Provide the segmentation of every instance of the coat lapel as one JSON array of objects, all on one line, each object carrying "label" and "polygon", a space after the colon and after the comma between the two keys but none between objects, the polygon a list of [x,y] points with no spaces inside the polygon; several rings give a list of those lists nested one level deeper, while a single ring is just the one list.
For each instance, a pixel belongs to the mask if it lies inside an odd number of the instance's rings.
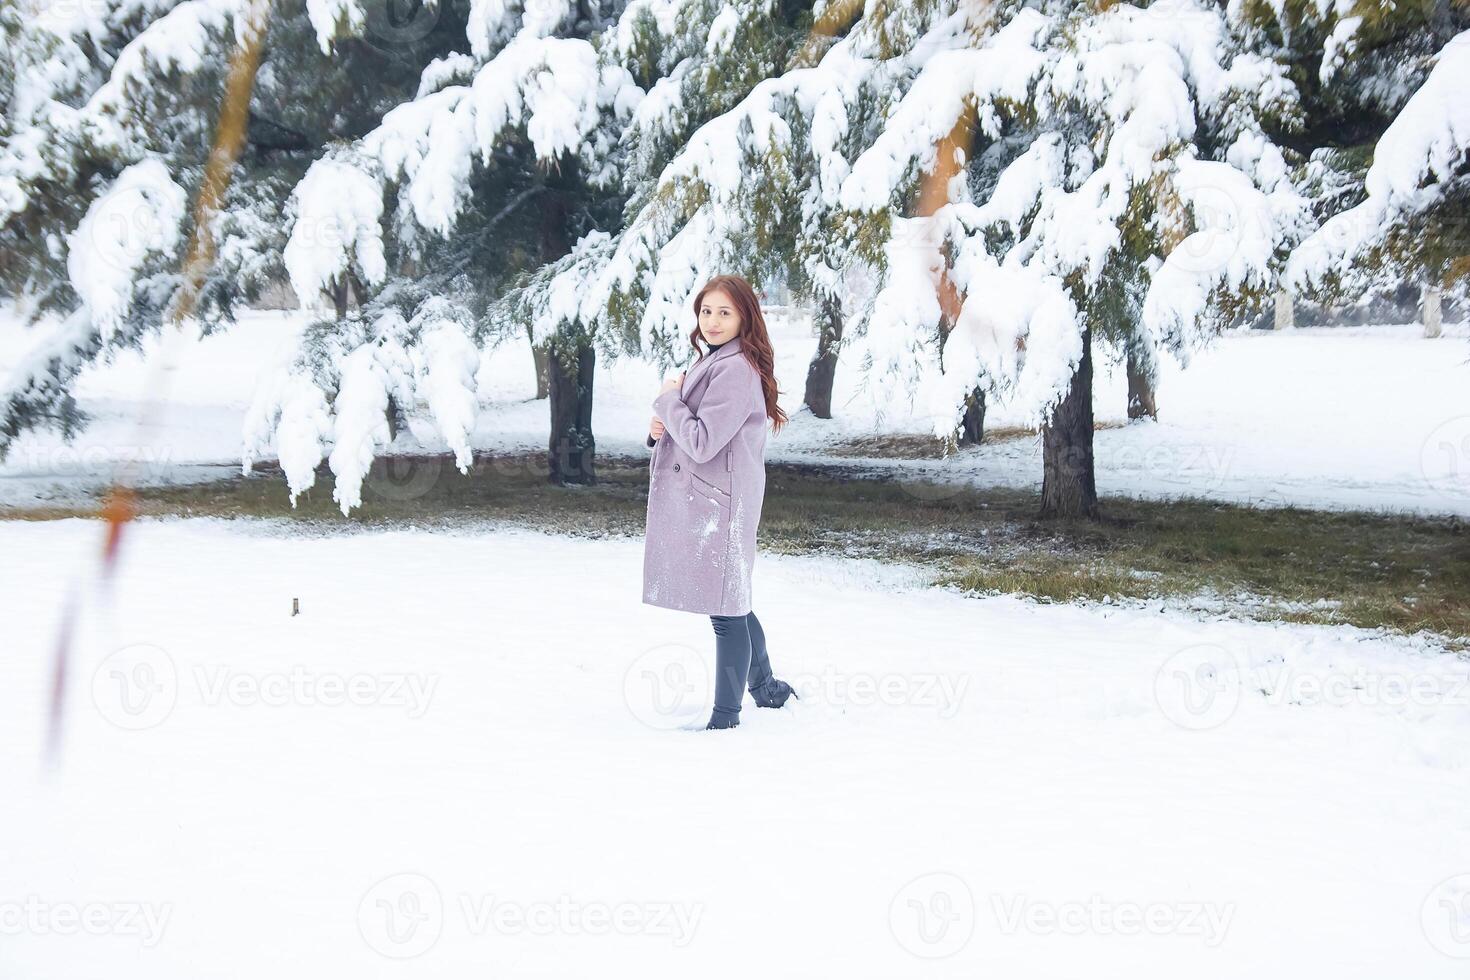
[{"label": "coat lapel", "polygon": [[711,354],[701,358],[685,372],[684,380],[681,387],[681,392],[690,391],[693,383],[698,377],[706,371],[712,362],[737,352],[740,348],[742,337],[738,335],[722,345]]}]

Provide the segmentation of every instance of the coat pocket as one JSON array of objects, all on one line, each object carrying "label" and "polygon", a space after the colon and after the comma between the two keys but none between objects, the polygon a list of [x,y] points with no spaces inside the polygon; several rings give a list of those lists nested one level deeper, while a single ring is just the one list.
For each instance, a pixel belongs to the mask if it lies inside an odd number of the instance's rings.
[{"label": "coat pocket", "polygon": [[715,500],[723,505],[727,505],[732,501],[730,493],[690,471],[689,475],[691,479],[692,486],[708,497]]}]

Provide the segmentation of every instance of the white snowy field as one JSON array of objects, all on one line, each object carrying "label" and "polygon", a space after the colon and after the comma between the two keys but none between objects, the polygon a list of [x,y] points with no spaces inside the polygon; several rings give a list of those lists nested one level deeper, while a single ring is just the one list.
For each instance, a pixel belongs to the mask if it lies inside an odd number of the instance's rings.
[{"label": "white snowy field", "polygon": [[1206,620],[1172,613],[959,597],[892,566],[762,555],[754,590],[775,667],[802,695],[779,712],[746,705],[737,731],[682,730],[708,715],[714,639],[707,619],[640,603],[641,542],[571,540],[532,532],[294,535],[290,523],[147,519],[130,528],[111,612],[82,618],[58,766],[41,765],[49,654],[72,573],[89,566],[100,547],[100,524],[0,522],[0,577],[8,672],[0,691],[0,976],[21,978],[374,977],[1128,977],[1464,977],[1470,951],[1470,663],[1414,641],[1355,630]]},{"label": "white snowy field", "polygon": [[[1163,498],[1185,495],[1256,504],[1470,515],[1470,326],[1452,325],[1439,340],[1425,340],[1416,324],[1392,326],[1228,333],[1183,371],[1166,355],[1158,388],[1159,421],[1102,429],[1095,437],[1099,493]],[[14,506],[68,499],[109,480],[111,460],[140,459],[143,480],[191,480],[227,476],[239,467],[242,424],[259,376],[286,358],[304,321],[295,313],[253,312],[224,334],[180,346],[178,355],[161,362],[159,341],[87,372],[76,389],[81,407],[95,416],[96,424],[70,446],[48,431],[24,435],[0,468],[0,503]],[[829,447],[868,435],[928,432],[929,420],[891,393],[860,387],[861,341],[846,351],[838,370],[833,421],[798,412],[815,341],[805,320],[773,315],[771,325],[783,405],[793,422],[768,444],[767,460],[839,461]],[[479,450],[545,450],[549,422],[545,401],[535,401],[531,354],[526,344],[510,341],[481,358],[482,411],[471,443]],[[661,376],[650,362],[598,362],[592,427],[600,451],[646,455],[643,439]],[[1039,439],[1023,437],[967,449],[944,462],[840,457],[841,461],[972,485],[1040,489]],[[1126,421],[1126,378],[1121,365],[1096,364],[1095,411],[1102,424]],[[37,339],[10,319],[0,318],[0,379]],[[141,432],[135,423],[144,394],[159,383],[161,363],[171,364],[169,398],[154,427]],[[392,451],[445,448],[427,421],[414,422]],[[996,429],[1018,423],[1003,406],[992,406],[986,423]]]}]

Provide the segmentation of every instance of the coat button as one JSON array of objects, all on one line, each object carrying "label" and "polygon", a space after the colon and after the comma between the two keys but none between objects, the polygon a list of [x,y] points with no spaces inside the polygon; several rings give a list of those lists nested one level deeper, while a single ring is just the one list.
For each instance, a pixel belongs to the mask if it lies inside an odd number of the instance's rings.
[{"label": "coat button", "polygon": [[674,472],[675,471],[680,471],[680,464],[676,462],[673,467]]}]

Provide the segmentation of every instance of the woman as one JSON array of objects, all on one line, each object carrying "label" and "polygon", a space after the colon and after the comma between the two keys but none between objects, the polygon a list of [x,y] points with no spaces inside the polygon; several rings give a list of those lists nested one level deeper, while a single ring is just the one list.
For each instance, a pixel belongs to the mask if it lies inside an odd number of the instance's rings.
[{"label": "woman", "polygon": [[[787,417],[777,404],[772,349],[756,295],[747,280],[737,276],[716,276],[703,287],[693,302],[699,327],[688,338],[698,358],[688,371],[667,381],[654,401],[648,445],[652,446],[643,578],[644,603],[710,615],[716,638],[716,677],[714,711],[705,729],[737,728],[744,690],[748,687],[757,706],[780,708],[794,691],[771,673],[764,634],[752,608],[751,583],[765,483],[764,454],[768,417],[778,433]],[[702,354],[697,341],[702,338],[711,350]]]}]

